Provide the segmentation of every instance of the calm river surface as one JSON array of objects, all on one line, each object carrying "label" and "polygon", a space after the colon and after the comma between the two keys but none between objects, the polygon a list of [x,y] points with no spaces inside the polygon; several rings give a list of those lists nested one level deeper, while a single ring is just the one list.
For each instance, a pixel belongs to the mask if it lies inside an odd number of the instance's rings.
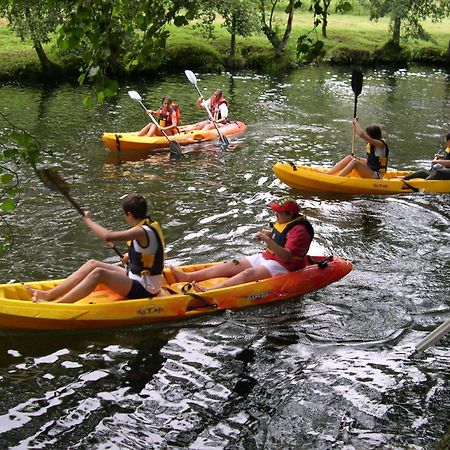
[{"label": "calm river surface", "polygon": [[[335,254],[352,260],[355,269],[343,280],[320,291],[280,304],[223,313],[188,321],[135,328],[95,331],[57,332],[0,331],[0,449],[179,449],[373,449],[434,448],[449,424],[450,394],[450,335],[416,359],[409,358],[416,344],[450,315],[449,262],[449,195],[410,194],[390,197],[317,195],[292,191],[274,178],[270,167],[279,160],[329,165],[350,152],[354,97],[350,86],[351,69],[310,68],[277,78],[246,73],[235,75],[198,74],[199,86],[206,95],[219,86],[230,101],[232,116],[248,123],[248,131],[224,151],[215,143],[189,148],[183,160],[170,162],[168,154],[117,156],[104,149],[100,138],[103,131],[137,131],[147,122],[142,109],[128,97],[127,90],[138,90],[147,106],[156,109],[165,93],[172,94],[181,106],[184,124],[204,118],[195,108],[196,91],[183,75],[169,78],[163,83],[149,79],[122,85],[117,98],[88,112],[81,103],[88,90],[65,84],[52,89],[39,86],[5,85],[0,87],[0,111],[19,126],[28,129],[52,155],[45,158],[45,165],[56,165],[72,187],[71,194],[104,225],[113,228],[126,227],[120,208],[120,196],[135,190],[148,198],[153,217],[162,223],[168,245],[169,265],[224,259],[262,248],[252,236],[272,218],[267,203],[290,192],[302,204],[317,232],[312,254]],[[391,166],[400,168],[428,167],[430,158],[443,146],[443,136],[449,130],[450,92],[449,74],[436,68],[367,71],[357,113],[363,125],[379,122],[391,147]],[[6,217],[16,236],[11,251],[0,260],[0,282],[63,278],[90,257],[115,262],[114,254],[84,227],[77,214],[60,195],[48,191],[25,166],[20,174],[23,184],[17,209]],[[359,140],[357,152],[363,155],[363,143]]]}]

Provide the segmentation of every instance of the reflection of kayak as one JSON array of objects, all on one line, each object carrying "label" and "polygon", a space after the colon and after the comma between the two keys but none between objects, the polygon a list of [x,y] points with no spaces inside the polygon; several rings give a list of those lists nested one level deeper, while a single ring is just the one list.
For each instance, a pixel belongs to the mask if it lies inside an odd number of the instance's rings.
[{"label": "reflection of kayak", "polygon": [[[137,136],[137,132],[130,132],[126,133],[103,133],[102,140],[106,147],[114,151],[118,150],[123,151],[130,150],[165,151],[169,151],[169,145],[167,139],[163,136],[154,136],[150,137],[142,136]],[[180,127],[180,133],[168,137],[171,140],[177,142],[181,145],[186,145],[208,141],[219,139],[218,134],[215,128],[207,131],[194,130],[189,132],[183,132],[184,127]],[[220,132],[224,135],[231,136],[244,132],[248,126],[244,123],[239,121],[231,121],[230,123],[219,128]]]},{"label": "reflection of kayak", "polygon": [[[190,292],[183,294],[180,289],[187,283],[176,283],[172,273],[167,267],[164,272],[166,295],[149,299],[124,300],[102,286],[84,299],[72,304],[46,303],[34,303],[30,301],[30,295],[22,283],[6,284],[0,285],[0,328],[33,329],[59,329],[116,327],[130,325],[140,325],[160,321],[183,319],[226,309],[236,309],[288,299],[323,287],[338,280],[351,271],[352,267],[351,263],[341,258],[333,257],[328,260],[323,257],[313,257],[316,263],[312,263],[300,271],[290,273],[268,279],[201,293]],[[26,283],[36,289],[50,289],[62,280]],[[186,271],[207,267],[210,263],[179,267]],[[209,288],[224,278],[198,283]],[[321,267],[317,263],[326,260]]]},{"label": "reflection of kayak", "polygon": [[318,192],[327,192],[353,194],[393,194],[419,192],[446,193],[450,192],[450,180],[435,180],[413,179],[404,181],[400,178],[413,172],[389,170],[382,179],[373,179],[363,178],[356,176],[349,176],[343,177],[324,174],[325,168],[317,167],[311,167],[283,162],[278,162],[273,167],[273,171],[277,177],[284,183],[294,189],[304,190]]}]

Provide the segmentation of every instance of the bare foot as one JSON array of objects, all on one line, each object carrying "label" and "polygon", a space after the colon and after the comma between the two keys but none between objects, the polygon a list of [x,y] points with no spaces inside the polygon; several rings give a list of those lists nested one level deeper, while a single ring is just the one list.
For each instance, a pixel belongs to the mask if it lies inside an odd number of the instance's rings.
[{"label": "bare foot", "polygon": [[199,285],[197,282],[194,281],[191,283],[193,288],[196,292],[206,292],[209,290]]},{"label": "bare foot", "polygon": [[175,268],[176,267],[171,266],[170,269],[177,282],[190,281],[188,274],[180,270]]},{"label": "bare foot", "polygon": [[47,301],[51,300],[48,291],[41,290],[35,289],[29,286],[25,285],[25,287],[32,297],[32,301],[35,302],[43,301]]}]

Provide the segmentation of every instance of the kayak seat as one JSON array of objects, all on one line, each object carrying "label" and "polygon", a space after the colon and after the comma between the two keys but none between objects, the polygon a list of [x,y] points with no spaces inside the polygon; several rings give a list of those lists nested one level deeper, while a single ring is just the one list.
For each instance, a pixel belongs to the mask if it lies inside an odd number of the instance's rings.
[{"label": "kayak seat", "polygon": [[[214,278],[207,280],[199,282],[197,283],[201,286],[205,288],[209,289],[227,280],[229,278],[223,277],[217,277],[219,278]],[[171,290],[181,294],[182,292],[182,288],[189,282],[176,282],[178,283],[173,283],[169,286]]]}]

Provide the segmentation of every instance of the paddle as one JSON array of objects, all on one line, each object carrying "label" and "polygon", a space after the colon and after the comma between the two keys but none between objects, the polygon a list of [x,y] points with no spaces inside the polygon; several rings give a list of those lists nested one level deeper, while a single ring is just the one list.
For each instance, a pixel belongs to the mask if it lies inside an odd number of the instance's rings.
[{"label": "paddle", "polygon": [[[353,118],[357,117],[356,116],[357,110],[357,100],[362,90],[363,82],[363,75],[361,71],[354,69],[352,73],[352,77],[351,84],[355,97],[354,104],[354,109]],[[351,155],[354,156],[355,154],[355,127],[353,127],[352,144],[352,150]]]},{"label": "paddle", "polygon": [[[36,172],[39,178],[43,183],[45,185],[52,190],[59,192],[64,195],[64,196],[78,212],[83,217],[85,213],[75,200],[69,194],[70,190],[70,186],[58,173],[55,168],[45,168],[43,169],[35,169]],[[118,256],[122,259],[124,255],[114,246],[110,247],[115,251]]]},{"label": "paddle", "polygon": [[434,343],[450,331],[450,319],[443,323],[434,330],[424,339],[416,346],[416,352],[424,351],[428,348]]},{"label": "paddle", "polygon": [[[180,158],[182,155],[182,151],[181,147],[179,143],[171,140],[167,134],[156,121],[152,114],[149,114],[149,116],[153,122],[158,128],[162,133],[167,140],[169,144],[170,148],[170,156]],[[128,91],[128,95],[129,95],[131,99],[139,103],[146,112],[148,110],[143,103],[142,98],[137,91]]]},{"label": "paddle", "polygon": [[[208,113],[208,115],[210,119],[213,123],[219,136],[221,143],[225,146],[231,145],[227,137],[220,132],[218,127],[213,117],[209,108],[206,105],[204,106]],[[195,87],[200,97],[202,97],[202,95],[198,87],[197,83],[197,79],[195,75],[192,71],[188,70],[185,70],[185,74],[188,79]]]}]

